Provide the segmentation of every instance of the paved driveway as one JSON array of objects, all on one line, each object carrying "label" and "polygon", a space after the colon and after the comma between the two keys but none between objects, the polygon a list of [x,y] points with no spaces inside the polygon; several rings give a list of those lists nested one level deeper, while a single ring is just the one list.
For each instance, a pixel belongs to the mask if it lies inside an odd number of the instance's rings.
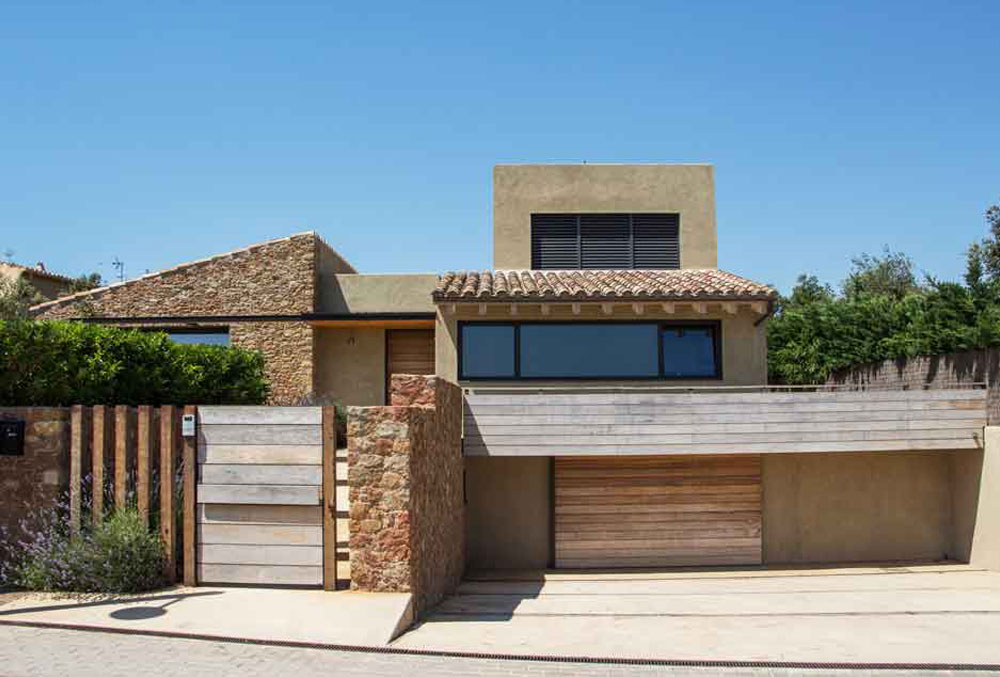
[{"label": "paved driveway", "polygon": [[1000,664],[1000,574],[958,565],[885,568],[852,568],[769,571],[574,574],[567,573],[527,576],[488,574],[470,578],[423,623],[394,642],[394,646],[429,649],[507,653],[683,659],[883,663]]}]

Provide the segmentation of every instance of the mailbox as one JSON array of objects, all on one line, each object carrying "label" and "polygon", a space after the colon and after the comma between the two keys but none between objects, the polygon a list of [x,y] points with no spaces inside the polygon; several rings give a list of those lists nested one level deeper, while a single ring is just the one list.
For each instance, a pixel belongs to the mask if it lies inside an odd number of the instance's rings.
[{"label": "mailbox", "polygon": [[0,456],[24,456],[24,438],[25,424],[23,420],[0,420]]}]

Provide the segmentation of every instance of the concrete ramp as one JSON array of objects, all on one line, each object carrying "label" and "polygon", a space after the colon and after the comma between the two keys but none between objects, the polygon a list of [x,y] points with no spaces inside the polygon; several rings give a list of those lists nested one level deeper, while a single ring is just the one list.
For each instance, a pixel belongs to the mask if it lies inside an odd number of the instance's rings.
[{"label": "concrete ramp", "polygon": [[212,637],[362,646],[385,646],[412,623],[411,596],[407,593],[324,592],[319,590],[221,587],[174,588],[148,595],[124,596],[72,595],[8,593],[0,596],[0,624],[9,621],[208,636]]}]

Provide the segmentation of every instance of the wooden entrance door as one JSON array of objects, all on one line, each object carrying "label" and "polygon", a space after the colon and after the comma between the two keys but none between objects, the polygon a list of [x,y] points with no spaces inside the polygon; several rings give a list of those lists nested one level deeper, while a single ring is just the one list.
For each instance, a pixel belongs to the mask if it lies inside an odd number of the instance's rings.
[{"label": "wooden entrance door", "polygon": [[761,531],[761,463],[759,455],[721,456],[678,456],[555,458],[555,567],[564,568],[647,567],[760,564],[762,560]]},{"label": "wooden entrance door", "polygon": [[389,385],[393,374],[431,375],[435,373],[435,360],[434,329],[392,329],[386,331],[386,398],[388,403]]}]

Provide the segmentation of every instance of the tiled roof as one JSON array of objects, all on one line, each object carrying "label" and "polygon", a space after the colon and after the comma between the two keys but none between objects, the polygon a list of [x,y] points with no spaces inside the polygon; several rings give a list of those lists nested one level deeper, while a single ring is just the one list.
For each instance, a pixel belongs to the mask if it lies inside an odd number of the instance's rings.
[{"label": "tiled roof", "polygon": [[683,269],[679,270],[510,270],[450,272],[440,276],[433,298],[438,301],[505,300],[560,300],[575,299],[588,300],[621,299],[679,300],[688,299],[715,300],[768,300],[777,297],[775,288],[717,269]]}]

